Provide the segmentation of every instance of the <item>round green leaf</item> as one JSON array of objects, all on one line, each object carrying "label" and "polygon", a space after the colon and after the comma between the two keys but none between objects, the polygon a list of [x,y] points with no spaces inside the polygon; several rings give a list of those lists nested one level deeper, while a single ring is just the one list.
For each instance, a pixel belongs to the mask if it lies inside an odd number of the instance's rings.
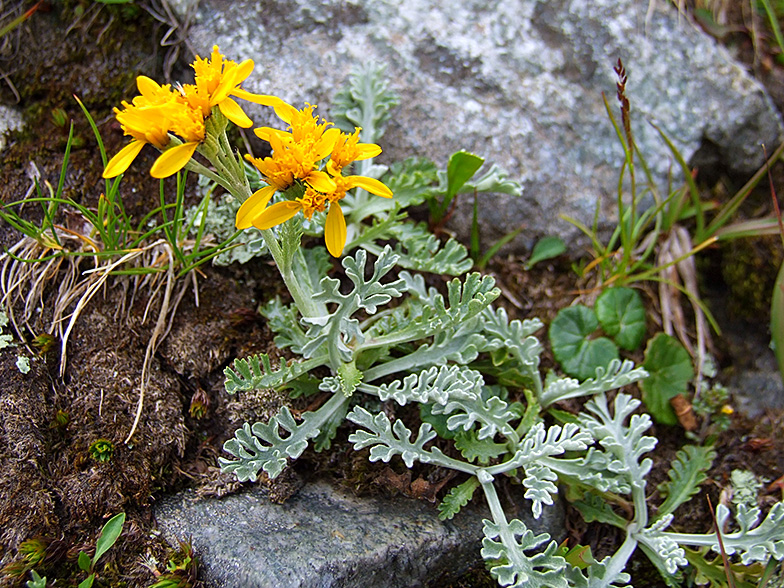
[{"label": "round green leaf", "polygon": [[677,424],[678,420],[670,404],[670,399],[679,394],[683,394],[687,392],[689,382],[694,378],[694,371],[691,359],[688,353],[678,340],[662,332],[649,341],[645,354],[643,366],[650,376],[640,382],[643,394],[643,401],[654,419],[658,422],[671,425]]},{"label": "round green leaf", "polygon": [[599,325],[596,315],[593,310],[583,305],[577,305],[561,310],[551,324],[549,330],[549,335],[555,359],[559,362],[564,372],[581,380],[595,377],[596,367],[605,367],[614,359],[618,359],[618,348],[614,343],[605,337],[589,339]]},{"label": "round green leaf", "polygon": [[641,299],[638,293],[633,289],[624,287],[616,287],[605,290],[596,301],[595,309],[599,322],[605,332],[614,339],[618,346],[626,350],[632,351],[638,348],[641,343],[646,331],[646,313]]}]

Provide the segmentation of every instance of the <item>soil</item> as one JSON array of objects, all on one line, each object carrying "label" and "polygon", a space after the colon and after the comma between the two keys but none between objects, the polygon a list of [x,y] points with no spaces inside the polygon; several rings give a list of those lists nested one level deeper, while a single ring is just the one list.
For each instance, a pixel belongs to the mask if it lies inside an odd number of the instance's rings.
[{"label": "soil", "polygon": [[[34,568],[65,585],[75,585],[84,577],[75,563],[80,550],[91,553],[101,527],[110,516],[122,511],[128,515],[122,538],[102,559],[100,586],[149,586],[157,580],[175,551],[155,534],[150,505],[161,495],[189,487],[213,496],[236,491],[241,485],[215,467],[223,444],[243,422],[266,419],[285,402],[303,411],[308,403],[268,391],[228,396],[223,387],[223,370],[235,358],[263,352],[277,355],[269,328],[255,309],[274,295],[286,296],[274,267],[262,259],[241,266],[201,268],[180,302],[169,332],[153,357],[139,426],[130,444],[125,444],[139,401],[139,378],[160,299],[151,288],[135,287],[133,279],[118,277],[88,304],[69,339],[65,375],[59,376],[59,342],[47,351],[36,347],[29,374],[19,372],[16,356],[31,354],[23,345],[0,350],[0,493],[0,566],[0,586],[21,586],[28,575],[19,546],[38,540],[43,558]],[[134,94],[134,79],[137,72],[162,80],[164,65],[172,62],[158,44],[170,27],[150,16],[150,3],[112,6],[82,1],[42,2],[29,20],[0,40],[0,68],[7,83],[0,85],[0,101],[22,107],[28,129],[13,136],[2,155],[0,197],[5,204],[21,198],[31,185],[26,172],[33,161],[45,180],[56,186],[68,129],[56,121],[55,108],[74,122],[75,146],[65,184],[65,196],[94,208],[103,188],[102,165],[88,125],[71,95],[78,94],[94,116],[110,154],[124,144],[110,109]],[[752,422],[733,414],[728,429],[717,433],[717,458],[701,493],[677,516],[678,525],[695,532],[710,531],[712,520],[706,497],[716,504],[733,468],[750,469],[768,481],[784,476],[784,415],[770,412]],[[389,492],[386,487],[423,500],[441,496],[448,478],[444,472],[371,464],[349,448],[342,430],[330,453],[308,452],[269,487],[272,498],[283,501],[311,475],[327,476],[356,492]],[[514,319],[537,317],[547,323],[586,288],[564,258],[523,271],[523,258],[497,256],[487,268],[504,292],[500,301]],[[714,304],[742,309],[748,306],[726,283],[745,283],[749,275],[774,275],[779,263],[765,251],[748,254],[756,261],[726,277],[721,251],[709,252],[702,261],[705,296]],[[148,177],[150,155],[146,150],[122,181],[126,211],[136,220],[157,203],[159,184]],[[728,40],[769,87],[780,108],[784,103],[784,69],[750,51],[748,36],[738,32]],[[681,427],[656,426],[652,432],[659,440],[650,489],[663,480],[676,451],[688,441]],[[590,544],[596,557],[606,555],[620,539],[608,528],[587,524],[574,512],[569,542]],[[28,341],[48,330],[57,281],[43,294],[33,328],[16,334]],[[742,357],[719,341],[717,354],[724,370],[742,364]],[[761,331],[743,316],[728,316],[727,324],[739,336]],[[478,569],[453,586],[494,586],[484,570]],[[11,227],[1,224],[0,243],[7,248],[20,237]],[[193,568],[183,576],[183,586],[198,586],[197,570]],[[655,586],[657,580],[643,580],[644,571],[635,571],[635,586]],[[771,485],[764,501],[781,498],[781,486]],[[770,299],[754,300],[763,313]],[[728,186],[736,185],[738,178],[718,178]],[[544,368],[553,366],[552,358],[544,357]],[[649,297],[652,317],[657,307]],[[195,199],[191,185],[185,195]],[[778,186],[783,173],[775,170]]]}]

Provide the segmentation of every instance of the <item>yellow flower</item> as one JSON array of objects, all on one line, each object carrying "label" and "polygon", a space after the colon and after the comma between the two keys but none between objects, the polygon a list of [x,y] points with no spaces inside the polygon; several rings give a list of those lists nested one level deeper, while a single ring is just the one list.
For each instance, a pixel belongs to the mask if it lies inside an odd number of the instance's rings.
[{"label": "yellow flower", "polygon": [[218,106],[222,114],[236,125],[245,128],[252,126],[252,122],[232,96],[260,104],[279,108],[286,104],[278,97],[253,94],[240,88],[240,84],[247,79],[254,69],[254,62],[248,59],[238,64],[231,60],[226,60],[219,50],[218,46],[214,45],[210,58],[204,59],[197,56],[192,66],[195,73],[195,84],[183,85],[183,92],[192,107],[200,109],[204,118],[210,116],[212,107]]},{"label": "yellow flower", "polygon": [[[140,93],[131,103],[123,101],[123,110],[115,108],[116,117],[125,134],[132,137],[131,142],[113,157],[108,163],[103,174],[103,178],[111,178],[125,172],[147,142],[162,151],[170,144],[169,131],[175,131],[185,139],[186,143],[167,150],[152,167],[156,172],[155,177],[165,177],[174,173],[187,163],[196,147],[204,136],[204,120],[193,114],[179,92],[173,91],[169,85],[161,86],[147,76],[137,76],[137,87]],[[171,171],[172,166],[180,166]],[[184,157],[185,161],[178,165]]]},{"label": "yellow flower", "polygon": [[358,143],[361,128],[356,128],[354,133],[350,134],[341,133],[333,148],[327,167],[327,171],[333,175],[339,175],[344,167],[355,161],[373,158],[381,153],[381,147],[375,144],[369,143]]},{"label": "yellow flower", "polygon": [[[114,177],[126,171],[146,143],[150,143],[163,152],[151,168],[151,176],[158,178],[170,176],[185,166],[205,137],[205,119],[210,116],[213,107],[217,106],[225,117],[241,127],[250,127],[252,122],[232,97],[237,97],[271,107],[285,114],[294,109],[277,97],[253,94],[238,87],[250,74],[255,66],[252,60],[246,60],[239,64],[225,59],[216,44],[208,60],[197,57],[192,66],[195,73],[195,84],[186,84],[175,91],[170,85],[161,86],[146,76],[137,76],[137,85],[140,95],[134,98],[131,104],[123,102],[123,110],[115,109],[116,116],[126,135],[132,136],[132,141],[110,160],[103,174],[105,178]],[[170,132],[182,138],[183,143],[170,147]]]},{"label": "yellow flower", "polygon": [[265,208],[275,190],[258,197],[252,211],[248,211],[245,217],[254,226],[262,230],[269,229],[292,218],[301,210],[306,218],[310,219],[314,212],[328,209],[325,227],[325,243],[330,254],[336,257],[340,256],[345,245],[347,233],[346,224],[339,202],[346,194],[348,190],[358,187],[382,197],[389,198],[393,196],[391,190],[379,180],[362,176],[333,177],[337,189],[326,193],[317,191],[312,188],[307,188],[303,197],[292,201],[284,201]]},{"label": "yellow flower", "polygon": [[[241,206],[236,215],[236,228],[243,229],[254,226],[264,231],[285,222],[300,212],[309,220],[315,212],[327,211],[325,230],[325,243],[330,253],[337,258],[342,254],[347,235],[346,223],[339,202],[349,190],[359,187],[379,196],[391,198],[393,193],[382,182],[368,177],[339,175],[343,167],[356,160],[374,157],[382,151],[378,145],[358,143],[359,128],[352,134],[344,134],[313,113],[315,106],[309,105],[299,110],[285,103],[276,108],[277,115],[289,125],[287,132],[267,127],[255,129],[255,134],[271,144],[272,156],[262,159],[245,156],[259,171],[268,185],[254,193]],[[306,190],[301,197],[267,206],[275,191],[283,191],[299,182]],[[325,167],[329,174],[319,168],[319,163],[328,156],[330,160]]]},{"label": "yellow flower", "polygon": [[331,153],[340,134],[339,130],[326,127],[330,125],[313,114],[314,106],[308,105],[300,111],[285,103],[275,111],[283,120],[289,123],[290,132],[264,127],[255,130],[256,135],[269,142],[272,148],[272,156],[264,158],[254,158],[249,155],[245,156],[259,171],[268,185],[256,192],[244,202],[238,211],[235,222],[237,228],[244,229],[250,227],[257,216],[263,212],[275,191],[284,191],[299,181],[307,188],[323,193],[333,192],[337,187],[335,181],[325,172],[318,169],[318,164]]}]

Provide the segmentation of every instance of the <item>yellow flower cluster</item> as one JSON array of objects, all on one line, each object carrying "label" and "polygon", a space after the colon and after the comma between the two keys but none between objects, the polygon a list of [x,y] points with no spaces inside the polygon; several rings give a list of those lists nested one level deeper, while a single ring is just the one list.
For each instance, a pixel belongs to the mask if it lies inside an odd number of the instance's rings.
[{"label": "yellow flower cluster", "polygon": [[[138,95],[130,103],[123,101],[121,109],[115,108],[116,118],[131,141],[108,162],[102,177],[111,178],[125,172],[147,143],[162,151],[150,170],[152,177],[163,178],[174,174],[185,166],[204,142],[210,127],[205,124],[215,108],[228,120],[243,128],[252,127],[252,122],[233,97],[272,107],[288,127],[287,131],[266,127],[255,129],[255,135],[271,143],[272,155],[263,159],[245,156],[261,173],[267,185],[250,196],[237,211],[236,225],[240,230],[252,226],[265,230],[289,220],[299,212],[310,220],[314,212],[326,211],[325,240],[329,252],[336,257],[341,256],[347,236],[346,223],[339,202],[354,187],[387,198],[392,198],[392,191],[381,182],[371,177],[342,175],[343,169],[354,161],[373,158],[382,152],[378,145],[359,142],[359,129],[348,135],[314,114],[315,106],[307,105],[299,110],[274,96],[252,94],[238,87],[253,71],[254,61],[246,60],[238,64],[225,58],[215,45],[209,59],[196,58],[193,64],[195,83],[176,86],[160,85],[146,76],[137,77]],[[300,197],[267,206],[273,194],[287,190],[298,185]],[[203,149],[201,153],[209,157],[209,149]]]},{"label": "yellow flower cluster", "polygon": [[[238,64],[225,58],[220,52],[218,46],[214,46],[211,56],[207,59],[196,58],[192,66],[195,73],[195,83],[173,88],[168,84],[162,86],[146,76],[139,76],[137,80],[138,96],[129,103],[123,100],[122,109],[115,108],[116,117],[126,135],[132,138],[131,142],[111,159],[104,170],[103,177],[112,178],[126,171],[145,145],[150,144],[163,151],[150,170],[153,177],[160,178],[167,177],[182,169],[189,161],[198,147],[205,140],[205,121],[216,106],[226,118],[241,127],[251,127],[252,122],[233,98],[237,97],[257,103],[276,107],[284,102],[275,97],[252,94],[238,87],[250,74],[255,66],[251,59]],[[180,141],[172,141],[172,135],[179,137]]]},{"label": "yellow flower cluster", "polygon": [[[391,198],[393,193],[385,184],[373,178],[361,176],[341,176],[343,168],[357,160],[369,159],[380,154],[381,148],[374,144],[359,143],[359,128],[352,134],[343,133],[313,113],[315,107],[308,105],[300,111],[289,105],[275,107],[277,115],[289,125],[289,132],[265,127],[256,129],[254,134],[270,143],[273,155],[264,159],[245,156],[259,171],[268,185],[255,192],[237,211],[236,226],[241,229],[253,226],[265,230],[289,220],[300,211],[309,220],[315,211],[322,212],[328,209],[325,227],[325,243],[330,254],[339,258],[345,245],[347,232],[345,220],[339,202],[349,190],[359,187],[379,196]],[[285,190],[299,183],[305,189],[301,197],[267,206],[275,192]],[[321,162],[328,157],[329,161],[320,169]]]}]

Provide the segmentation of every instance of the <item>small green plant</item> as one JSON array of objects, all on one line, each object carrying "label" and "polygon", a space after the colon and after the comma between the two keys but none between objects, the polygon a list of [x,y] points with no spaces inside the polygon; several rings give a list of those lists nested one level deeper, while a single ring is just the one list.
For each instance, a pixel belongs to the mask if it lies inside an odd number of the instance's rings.
[{"label": "small green plant", "polygon": [[[648,281],[659,283],[659,298],[664,333],[674,333],[694,358],[700,381],[709,335],[708,323],[717,334],[720,328],[699,296],[694,256],[717,241],[772,233],[778,230],[776,218],[770,217],[728,224],[736,212],[764,176],[766,169],[784,153],[784,144],[778,147],[764,166],[731,198],[721,205],[702,199],[691,169],[677,148],[663,132],[656,129],[683,174],[684,183],[679,189],[670,189],[668,195],[662,196],[633,137],[629,100],[626,94],[627,77],[625,69],[620,59],[615,69],[617,76],[617,95],[622,116],[619,124],[605,97],[605,107],[624,152],[624,160],[618,184],[616,208],[619,221],[606,243],[601,242],[599,227],[599,202],[592,227],[570,217],[563,217],[578,228],[591,240],[594,260],[580,269],[584,276],[593,275],[597,289]],[[684,321],[679,300],[681,294],[686,296],[693,309],[696,350]],[[652,197],[654,206],[643,207],[641,203],[644,197]],[[641,168],[645,181],[641,182],[638,177]],[[694,228],[687,229],[684,223],[690,223]]]},{"label": "small green plant", "polygon": [[[586,379],[593,376],[599,369],[619,359],[619,349],[634,351],[642,344],[646,331],[646,315],[642,299],[634,289],[623,287],[612,287],[604,290],[597,299],[594,308],[579,304],[560,310],[551,324],[548,332],[554,356],[566,373],[579,379]],[[688,353],[676,339],[663,333],[658,333],[648,342],[642,366],[650,375],[639,383],[643,393],[643,401],[657,422],[671,425],[676,424],[678,420],[669,401],[679,394],[686,394],[690,383],[694,377],[692,362]],[[597,335],[600,329],[607,336]]]},{"label": "small green plant", "polygon": [[[6,578],[12,578],[20,581],[29,574],[31,579],[26,582],[27,588],[46,588],[49,584],[46,576],[42,576],[38,570],[49,567],[55,563],[62,560],[67,550],[65,544],[60,540],[53,540],[40,537],[24,541],[20,545],[18,551],[20,559],[5,566],[2,571]],[[78,569],[88,575],[78,584],[78,588],[91,588],[98,576],[97,565],[100,558],[115,544],[121,533],[126,517],[125,513],[118,513],[105,523],[96,542],[94,555],[90,557],[86,552],[80,550],[77,560]]]},{"label": "small green plant", "polygon": [[[619,348],[632,351],[638,348],[642,341],[646,330],[646,319],[644,306],[640,297],[635,290],[623,287],[607,288],[598,298],[594,308],[579,304],[560,310],[549,327],[549,336],[555,357],[566,373],[580,379],[586,379],[596,374],[596,368],[605,366],[619,357]],[[594,335],[600,326],[606,335],[612,338]]]},{"label": "small green plant", "polygon": [[524,267],[527,270],[531,269],[534,265],[543,261],[557,257],[563,254],[567,251],[566,245],[560,237],[554,236],[548,236],[539,240],[534,246],[530,256]]},{"label": "small green plant", "polygon": [[94,556],[90,557],[85,551],[80,551],[77,561],[78,567],[84,572],[88,574],[87,578],[78,584],[78,588],[91,588],[97,575],[96,568],[98,561],[115,543],[121,534],[125,519],[125,513],[119,513],[111,518],[104,526],[96,543]]},{"label": "small green plant", "polygon": [[[668,530],[678,507],[690,499],[704,480],[712,455],[700,447],[680,453],[660,494],[666,497],[658,510],[648,503],[647,480],[656,439],[645,434],[652,422],[637,400],[619,389],[649,377],[645,369],[614,357],[581,379],[540,371],[542,344],[534,334],[544,326],[538,319],[511,320],[505,310],[493,305],[501,294],[492,277],[466,271],[473,265],[464,247],[451,240],[441,243],[422,226],[404,221],[407,207],[425,203],[434,191],[442,195],[432,210],[443,215],[479,168],[481,158],[464,152],[454,155],[444,176],[427,160],[411,159],[387,167],[372,163],[394,100],[377,68],[367,67],[355,74],[333,111],[336,127],[316,114],[313,105],[298,109],[273,96],[256,96],[239,88],[254,63],[225,61],[216,46],[208,60],[196,59],[197,84],[176,90],[140,76],[137,82],[140,94],[116,114],[131,142],[106,164],[105,176],[119,176],[148,142],[162,152],[150,170],[156,178],[194,170],[226,189],[236,205],[235,226],[241,230],[257,229],[291,296],[292,304],[270,299],[260,310],[276,335],[275,344],[292,358],[274,363],[267,353],[237,359],[225,371],[227,393],[274,388],[304,394],[320,391],[310,410],[296,414],[286,405],[266,422],[246,423],[225,443],[220,467],[244,482],[276,477],[311,445],[319,452],[334,444],[338,427],[348,421],[356,428],[347,438],[356,450],[368,449],[370,461],[401,459],[408,468],[417,462],[454,470],[464,480],[448,492],[439,505],[441,519],[453,518],[478,493],[489,506],[481,552],[494,578],[503,586],[562,588],[621,586],[630,580],[625,568],[638,547],[654,563],[669,586],[688,564],[684,547],[720,549],[716,533],[690,534]],[[585,549],[564,552],[547,532],[536,535],[520,520],[508,518],[496,488],[504,480],[530,501],[533,515],[538,519],[563,487],[585,519],[618,527],[624,539],[616,552],[597,562]],[[733,514],[738,526],[722,534],[723,551],[746,564],[784,558],[784,503],[777,503],[762,521],[757,507],[718,505],[717,526],[725,530]],[[638,347],[645,333],[645,317],[635,291],[613,287],[601,295],[593,318],[620,347]],[[269,157],[245,156],[255,171],[250,175],[226,136],[227,119],[251,126],[232,96],[271,106],[287,130],[264,127],[254,131],[272,147]],[[422,271],[458,275],[440,291],[427,285]],[[585,398],[584,410],[574,416],[556,408],[556,402]],[[619,236],[624,248],[636,240],[632,209]],[[383,403],[412,406],[419,428],[413,432],[406,424],[411,412],[384,410]],[[343,280],[327,275],[332,266],[329,256],[342,258]],[[323,238],[324,246],[303,247],[303,234]],[[632,267],[632,254],[621,256],[623,272]],[[216,86],[198,85],[207,70]],[[190,556],[173,563],[173,574]],[[207,158],[215,172],[195,158]],[[580,328],[581,341],[591,333]]]},{"label": "small green plant", "polygon": [[106,463],[110,462],[113,456],[115,449],[114,443],[105,439],[98,439],[89,445],[88,451],[89,455],[96,461],[100,463]]},{"label": "small green plant", "polygon": [[166,572],[159,575],[155,583],[150,586],[150,588],[190,588],[197,584],[198,574],[198,567],[199,563],[192,546],[190,540],[178,540],[179,546],[169,557],[166,567]]},{"label": "small green plant", "polygon": [[640,384],[643,394],[643,401],[657,422],[665,424],[674,425],[678,423],[678,419],[671,405],[670,401],[678,395],[686,395],[689,389],[689,385],[695,376],[692,360],[685,348],[675,338],[664,333],[659,333],[648,342],[643,366],[649,374],[648,378]]}]

